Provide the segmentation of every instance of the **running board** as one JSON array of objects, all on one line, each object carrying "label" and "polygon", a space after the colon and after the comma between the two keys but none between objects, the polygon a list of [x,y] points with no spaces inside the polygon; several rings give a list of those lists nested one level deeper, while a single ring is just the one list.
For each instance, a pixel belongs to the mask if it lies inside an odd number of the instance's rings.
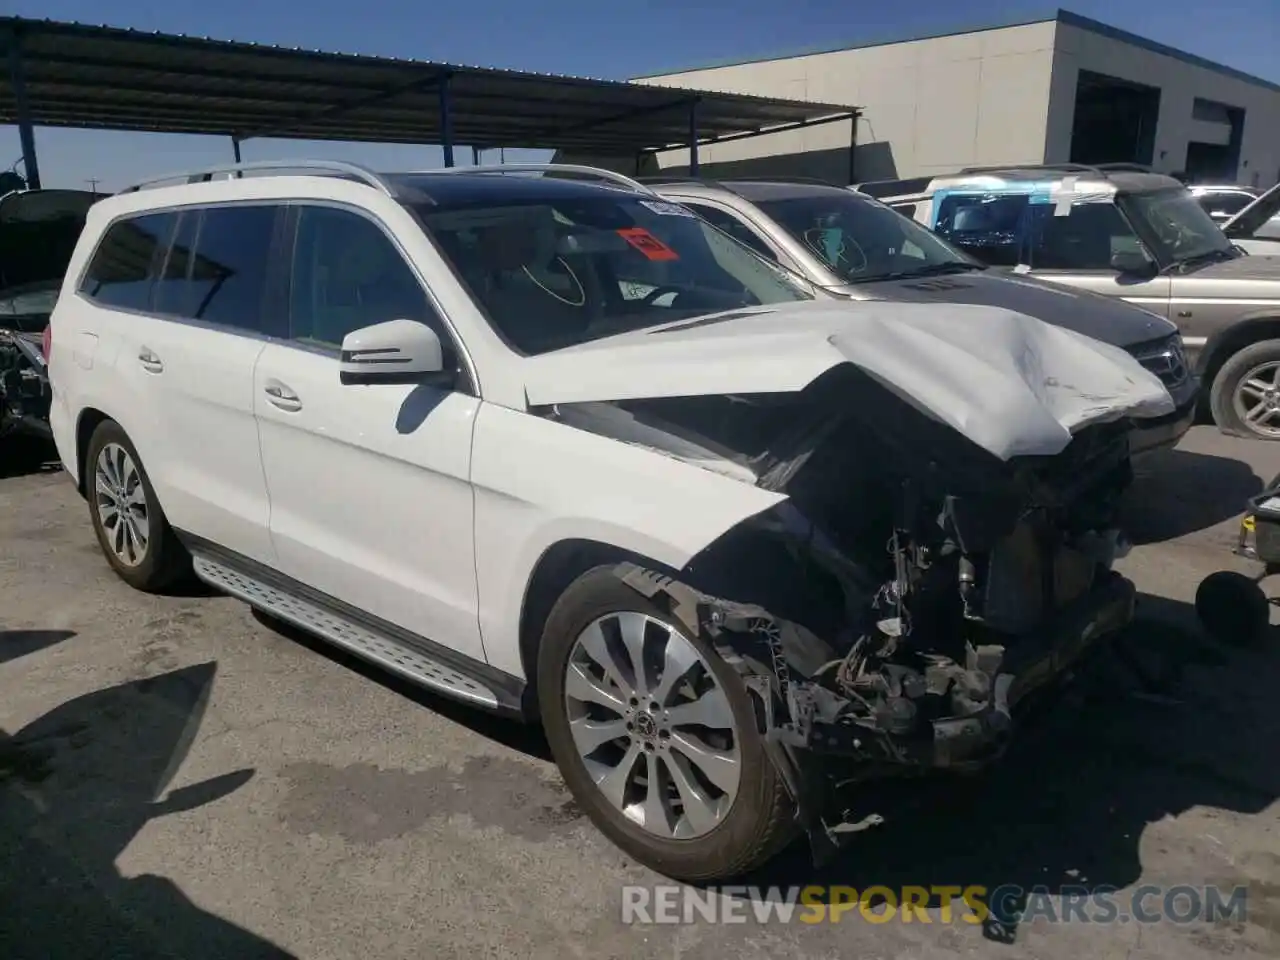
[{"label": "running board", "polygon": [[205,583],[281,620],[314,634],[332,644],[421,686],[459,700],[496,710],[507,706],[496,692],[475,678],[417,650],[383,632],[375,630],[318,603],[313,602],[217,560],[193,553],[193,571]]}]

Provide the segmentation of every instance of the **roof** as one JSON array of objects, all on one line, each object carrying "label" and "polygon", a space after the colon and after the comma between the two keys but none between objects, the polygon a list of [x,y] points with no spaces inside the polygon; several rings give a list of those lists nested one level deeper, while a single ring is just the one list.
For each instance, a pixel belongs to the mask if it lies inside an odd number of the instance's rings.
[{"label": "roof", "polygon": [[1074,178],[1076,192],[1106,193],[1125,192],[1134,193],[1185,187],[1177,178],[1148,171],[1129,164],[1093,166],[1074,164],[996,167],[976,167],[931,177],[876,181],[856,185],[857,191],[879,198],[911,195],[956,187],[966,187],[1017,192],[1038,192],[1068,178]]},{"label": "roof", "polygon": [[1058,9],[1039,16],[1011,18],[922,34],[899,34],[861,42],[836,45],[820,45],[757,58],[719,60],[647,75],[635,79],[642,80],[725,67],[739,66],[904,43],[965,35],[1054,22],[1070,26],[1261,87],[1280,92],[1280,84],[1143,37],[1063,9]]},{"label": "roof", "polygon": [[[850,116],[855,107],[730,94],[433,62],[325,52],[18,17],[0,17],[0,44],[17,37],[31,118],[36,125],[174,133],[376,142],[443,143],[441,87],[449,87],[449,121],[454,145],[521,147],[626,153],[689,144],[690,104],[696,100],[699,142]],[[15,91],[9,71],[0,71],[0,123],[11,124],[18,118]]]},{"label": "roof", "polygon": [[679,177],[644,177],[639,180],[660,193],[665,191],[673,194],[706,195],[729,193],[751,201],[770,201],[828,195],[836,195],[857,200],[857,195],[845,187],[813,179],[794,178],[722,179]]},{"label": "roof", "polygon": [[[601,199],[601,197],[618,199],[619,185],[547,176],[509,176],[480,173],[465,173],[466,168],[458,168],[461,172],[420,173],[404,174],[390,173],[383,176],[393,185],[403,191],[407,200],[417,198],[423,203],[443,209],[459,209],[473,205],[480,206],[507,203],[512,204]],[[631,193],[629,199],[645,199],[646,195],[638,192]]]}]

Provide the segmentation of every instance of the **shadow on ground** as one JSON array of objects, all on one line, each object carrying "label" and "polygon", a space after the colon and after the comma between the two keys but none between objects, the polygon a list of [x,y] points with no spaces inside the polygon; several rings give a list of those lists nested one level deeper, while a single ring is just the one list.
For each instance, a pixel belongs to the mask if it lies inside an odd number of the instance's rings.
[{"label": "shadow on ground", "polygon": [[1263,482],[1248,464],[1232,458],[1176,449],[1154,452],[1136,467],[1137,478],[1125,506],[1125,530],[1135,544],[1156,543],[1204,530],[1243,514],[1246,500],[1262,490]]},{"label": "shadow on ground", "polygon": [[[1144,876],[1139,844],[1148,825],[1198,806],[1258,814],[1280,797],[1280,714],[1274,707],[1280,676],[1280,630],[1273,629],[1267,644],[1245,650],[1222,649],[1199,633],[1189,605],[1143,594],[1140,598],[1140,620],[1126,637],[1127,662],[1108,654],[1098,658],[1035,727],[1023,729],[1011,752],[988,772],[968,778],[901,781],[868,792],[865,813],[882,812],[886,824],[857,836],[829,867],[814,871],[807,844],[798,844],[748,882],[763,885],[834,884],[857,888],[950,885],[1042,889],[1053,898],[1081,885],[1127,888]],[[1249,923],[1259,925],[1259,937],[1280,935],[1280,857],[1263,852],[1265,884],[1243,874],[1178,877],[1178,882],[1248,885]],[[988,938],[1013,943],[1025,899],[1014,897],[1003,901],[1001,922],[989,921],[983,929]],[[1225,952],[1233,933],[1219,930]],[[1153,690],[1175,699],[1148,698]],[[1200,859],[1194,869],[1212,869]]]},{"label": "shadow on ground", "polygon": [[232,793],[252,777],[253,770],[241,770],[165,793],[199,728],[217,666],[207,663],[98,691],[64,703],[11,736],[0,730],[0,951],[5,960],[90,960],[126,957],[138,960],[183,957],[189,960],[287,958],[291,955],[245,930],[196,906],[168,878],[146,875],[126,879],[117,871],[116,859],[146,823],[155,818],[194,809]]},{"label": "shadow on ground", "polygon": [[35,437],[17,434],[0,438],[0,480],[45,472],[51,472],[60,468],[58,461],[56,450],[50,441]]},{"label": "shadow on ground", "polygon": [[542,761],[552,762],[551,754],[540,727],[506,719],[446,697],[436,695],[340,649],[325,641],[260,611],[253,609],[252,614],[259,623],[281,636],[306,648],[417,704],[508,748]]}]

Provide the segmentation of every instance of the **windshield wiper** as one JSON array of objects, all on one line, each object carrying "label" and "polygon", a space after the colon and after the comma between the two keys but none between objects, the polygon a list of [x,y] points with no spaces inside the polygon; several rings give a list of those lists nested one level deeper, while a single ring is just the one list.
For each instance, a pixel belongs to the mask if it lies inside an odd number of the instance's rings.
[{"label": "windshield wiper", "polygon": [[987,265],[962,261],[950,261],[948,262],[928,265],[908,271],[898,271],[861,277],[850,278],[850,283],[864,283],[918,278],[968,272],[987,269]]}]

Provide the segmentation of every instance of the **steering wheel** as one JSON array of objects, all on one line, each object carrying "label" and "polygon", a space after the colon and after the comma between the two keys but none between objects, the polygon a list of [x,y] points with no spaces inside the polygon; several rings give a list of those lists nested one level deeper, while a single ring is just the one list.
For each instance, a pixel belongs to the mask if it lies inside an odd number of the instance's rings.
[{"label": "steering wheel", "polygon": [[682,288],[672,285],[660,285],[645,295],[641,300],[644,305],[648,306],[652,305],[659,297],[669,293],[679,294],[684,292]]}]

